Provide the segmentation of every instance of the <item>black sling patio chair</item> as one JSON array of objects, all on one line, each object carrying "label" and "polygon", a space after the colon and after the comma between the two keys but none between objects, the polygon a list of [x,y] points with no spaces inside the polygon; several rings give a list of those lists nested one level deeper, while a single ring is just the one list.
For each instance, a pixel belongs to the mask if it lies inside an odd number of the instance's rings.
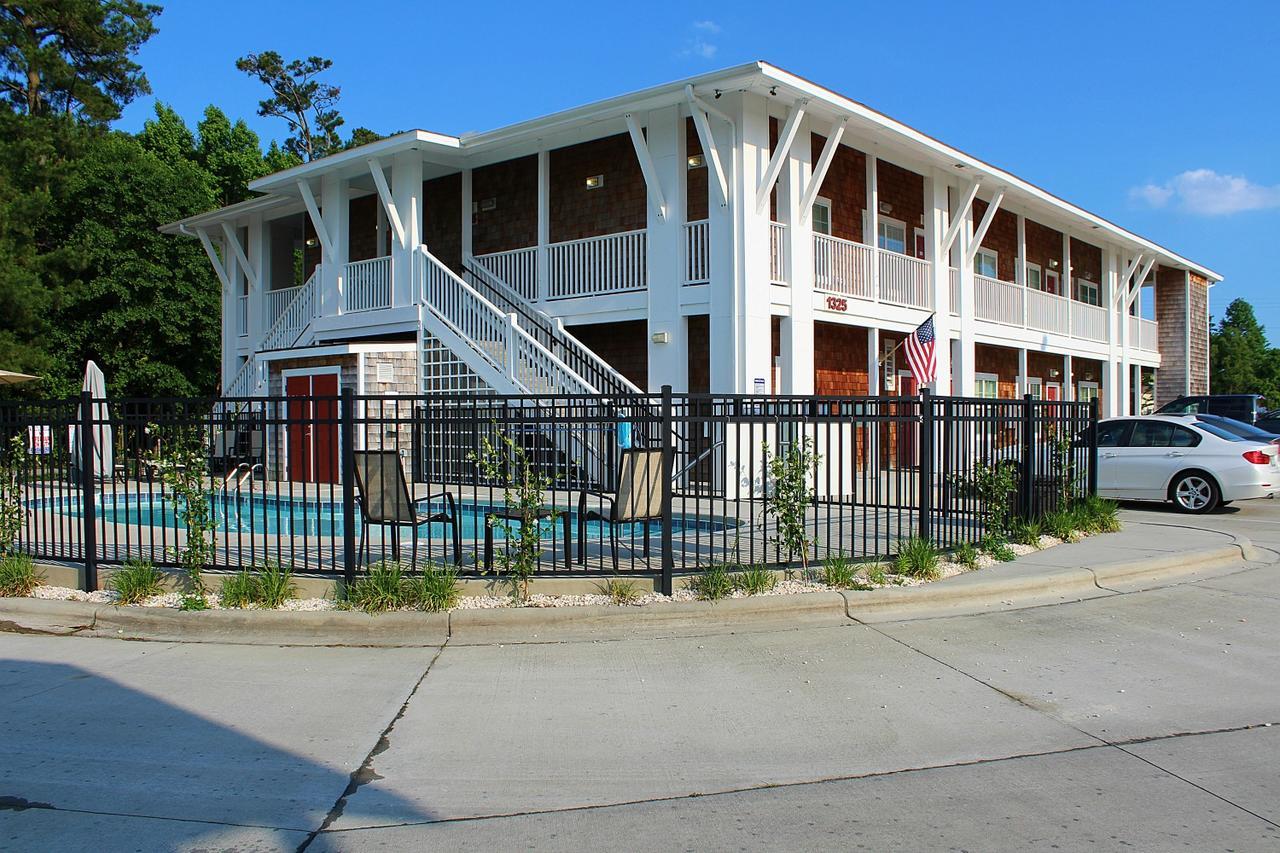
[{"label": "black sling patio chair", "polygon": [[[360,552],[366,556],[368,530],[371,525],[389,526],[394,529],[407,526],[412,530],[412,565],[416,566],[419,531],[421,525],[432,523],[444,523],[451,528],[454,564],[461,565],[461,556],[459,519],[453,494],[447,491],[425,497],[427,503],[438,500],[443,504],[437,512],[419,513],[412,498],[399,454],[394,450],[355,450],[354,455],[357,497],[362,517]],[[392,557],[398,561],[400,552],[399,533],[394,532],[392,542]]]},{"label": "black sling patio chair", "polygon": [[[618,571],[619,566],[617,529],[619,525],[637,523],[643,525],[644,556],[648,557],[650,553],[648,522],[662,518],[663,450],[632,448],[622,451],[619,462],[617,490],[612,494],[584,489],[579,498],[578,513],[578,557],[580,565],[585,565],[586,547],[586,522],[596,520],[608,525],[614,572]],[[595,495],[606,505],[597,510],[587,508],[587,495]]]}]

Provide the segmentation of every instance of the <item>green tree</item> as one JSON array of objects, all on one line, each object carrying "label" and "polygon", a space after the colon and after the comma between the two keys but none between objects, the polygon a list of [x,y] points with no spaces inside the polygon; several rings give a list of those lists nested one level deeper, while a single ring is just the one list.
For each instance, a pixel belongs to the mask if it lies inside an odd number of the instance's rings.
[{"label": "green tree", "polygon": [[224,206],[234,204],[250,197],[248,183],[266,173],[266,165],[261,151],[258,137],[241,118],[233,124],[222,110],[210,104],[206,109],[202,119],[197,126],[198,142],[196,153],[198,161],[214,180],[217,205]]},{"label": "green tree", "polygon": [[1210,385],[1215,393],[1261,393],[1272,401],[1280,403],[1280,352],[1268,346],[1264,328],[1257,319],[1251,304],[1238,297],[1229,304],[1221,321],[1210,332]]},{"label": "green tree", "polygon": [[337,130],[344,122],[336,108],[341,92],[339,87],[321,82],[317,77],[332,67],[332,60],[316,56],[285,62],[279,53],[272,51],[244,55],[236,61],[236,68],[255,78],[270,89],[272,96],[259,102],[258,115],[285,119],[292,133],[285,141],[285,148],[304,161],[310,161],[340,149],[342,144]]},{"label": "green tree", "polygon": [[154,20],[161,7],[132,0],[6,0],[0,4],[0,86],[15,109],[31,117],[59,113],[101,125],[118,117],[122,107],[140,95],[150,93],[150,86],[139,65],[130,58],[156,31]]}]

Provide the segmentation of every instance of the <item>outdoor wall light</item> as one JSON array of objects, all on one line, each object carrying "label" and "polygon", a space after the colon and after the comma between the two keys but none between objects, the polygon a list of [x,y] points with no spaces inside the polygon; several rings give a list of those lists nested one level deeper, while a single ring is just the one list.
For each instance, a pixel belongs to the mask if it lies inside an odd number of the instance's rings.
[{"label": "outdoor wall light", "polygon": [[306,248],[314,248],[319,245],[317,237],[313,237],[306,239],[305,244]]},{"label": "outdoor wall light", "polygon": [[879,202],[879,212],[883,214],[891,214],[893,209],[891,204],[886,202]]},{"label": "outdoor wall light", "polygon": [[705,166],[705,158],[701,153],[687,156],[687,166],[689,170],[700,168]]},{"label": "outdoor wall light", "polygon": [[1051,378],[1056,378],[1060,375],[1060,371],[1054,367],[1049,370],[1049,374]]},{"label": "outdoor wall light", "polygon": [[1060,264],[1058,260],[1050,259],[1049,263],[1049,267],[1054,269],[1058,268]]},{"label": "outdoor wall light", "polygon": [[670,341],[670,333],[666,331],[662,331],[652,334],[651,341],[656,344],[668,344]]},{"label": "outdoor wall light", "polygon": [[585,181],[585,185],[587,189],[596,189],[602,187],[604,184],[604,179],[602,174],[600,175],[595,175],[587,177]]}]

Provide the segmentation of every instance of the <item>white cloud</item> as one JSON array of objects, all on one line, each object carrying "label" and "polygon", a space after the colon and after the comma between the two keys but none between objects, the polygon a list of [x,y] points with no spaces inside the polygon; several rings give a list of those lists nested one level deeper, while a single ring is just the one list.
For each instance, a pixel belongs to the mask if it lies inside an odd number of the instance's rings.
[{"label": "white cloud", "polygon": [[1280,207],[1280,185],[1267,186],[1254,183],[1242,176],[1220,174],[1210,169],[1188,170],[1161,184],[1148,184],[1130,189],[1130,199],[1154,208],[1163,208],[1171,205],[1184,212],[1208,216],[1215,216]]},{"label": "white cloud", "polygon": [[712,40],[714,36],[720,34],[722,29],[719,24],[711,20],[696,20],[691,23],[690,28],[692,35],[686,39],[682,55],[706,59],[714,58],[718,50],[718,45]]}]

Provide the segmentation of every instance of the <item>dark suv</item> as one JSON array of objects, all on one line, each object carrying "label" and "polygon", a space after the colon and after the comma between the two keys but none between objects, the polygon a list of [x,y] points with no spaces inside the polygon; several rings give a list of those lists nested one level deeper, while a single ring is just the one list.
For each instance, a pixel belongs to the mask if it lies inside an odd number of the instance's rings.
[{"label": "dark suv", "polygon": [[1231,418],[1250,424],[1256,424],[1266,411],[1264,397],[1256,394],[1226,394],[1222,395],[1204,395],[1179,397],[1156,410],[1155,414],[1213,414]]}]

